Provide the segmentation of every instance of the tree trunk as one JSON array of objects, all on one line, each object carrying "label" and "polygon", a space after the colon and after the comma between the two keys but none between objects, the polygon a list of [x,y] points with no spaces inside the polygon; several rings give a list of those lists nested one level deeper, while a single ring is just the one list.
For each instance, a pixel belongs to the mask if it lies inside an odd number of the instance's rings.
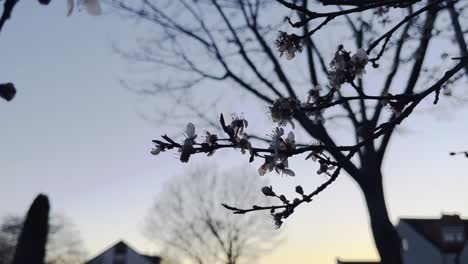
[{"label": "tree trunk", "polygon": [[367,178],[361,182],[360,186],[365,198],[370,220],[371,228],[375,244],[381,259],[382,264],[402,264],[402,251],[401,240],[395,228],[389,218],[384,196],[382,181],[382,174],[379,168],[374,170],[365,172],[361,175]]}]

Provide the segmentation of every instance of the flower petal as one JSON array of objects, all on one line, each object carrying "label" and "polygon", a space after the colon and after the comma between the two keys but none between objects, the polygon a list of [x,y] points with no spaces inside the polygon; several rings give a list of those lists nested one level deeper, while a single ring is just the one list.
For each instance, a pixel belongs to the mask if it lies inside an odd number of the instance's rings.
[{"label": "flower petal", "polygon": [[266,164],[264,164],[260,166],[258,170],[258,172],[260,176],[264,176],[267,170],[266,166],[267,168]]},{"label": "flower petal", "polygon": [[188,123],[186,127],[186,131],[185,131],[188,138],[191,138],[195,136],[195,127],[193,123]]},{"label": "flower petal", "polygon": [[295,140],[295,136],[293,132],[291,130],[288,134],[287,138],[289,141],[290,142],[294,142]]},{"label": "flower petal", "polygon": [[293,172],[291,169],[286,168],[282,170],[283,174],[284,174],[291,176],[295,176],[294,170]]}]

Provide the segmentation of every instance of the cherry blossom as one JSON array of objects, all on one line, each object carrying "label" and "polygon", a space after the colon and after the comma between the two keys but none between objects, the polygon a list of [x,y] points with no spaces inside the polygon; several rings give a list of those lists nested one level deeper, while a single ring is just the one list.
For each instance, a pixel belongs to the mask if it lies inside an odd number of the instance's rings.
[{"label": "cherry blossom", "polygon": [[194,151],[193,144],[195,143],[195,139],[197,136],[195,133],[195,127],[192,123],[188,123],[185,130],[186,138],[182,146],[179,150],[180,154],[180,160],[185,163],[188,162],[191,155]]},{"label": "cherry blossom", "polygon": [[294,34],[290,35],[285,32],[279,31],[279,33],[278,37],[275,42],[275,44],[281,56],[286,53],[286,57],[289,61],[295,57],[296,52],[302,52],[303,48],[303,43],[302,39],[298,36]]},{"label": "cherry blossom", "polygon": [[285,126],[289,123],[294,129],[295,125],[293,121],[293,116],[299,109],[301,104],[299,100],[295,98],[283,98],[283,97],[276,100],[270,108],[271,116],[273,122],[278,123],[279,126]]}]

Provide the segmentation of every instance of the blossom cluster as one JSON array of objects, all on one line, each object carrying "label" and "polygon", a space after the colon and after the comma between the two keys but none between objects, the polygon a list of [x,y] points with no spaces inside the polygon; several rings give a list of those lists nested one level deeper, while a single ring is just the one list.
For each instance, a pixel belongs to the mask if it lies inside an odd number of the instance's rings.
[{"label": "blossom cluster", "polygon": [[280,31],[279,30],[279,34],[277,40],[276,38],[275,44],[281,56],[286,53],[286,57],[289,61],[295,57],[296,52],[302,52],[303,48],[303,42],[300,36],[293,34],[287,34],[286,32]]},{"label": "blossom cluster", "polygon": [[266,172],[270,172],[274,170],[278,173],[280,173],[291,176],[295,176],[295,172],[288,168],[288,156],[282,153],[281,151],[288,151],[292,150],[296,148],[295,137],[293,131],[289,132],[286,138],[283,138],[284,132],[284,128],[276,128],[273,132],[271,142],[269,146],[269,149],[273,150],[273,154],[265,156],[265,160],[258,170],[259,174],[262,176],[266,174]]},{"label": "blossom cluster", "polygon": [[365,71],[365,67],[369,60],[368,56],[365,50],[359,48],[356,53],[351,56],[349,51],[348,53],[341,45],[339,47],[335,54],[334,59],[330,62],[329,81],[329,85],[336,89],[340,89],[342,84],[346,82],[352,82],[356,77],[361,79]]},{"label": "blossom cluster", "polygon": [[293,97],[287,98],[281,97],[276,100],[270,108],[271,117],[273,122],[278,123],[279,126],[285,126],[289,123],[295,129],[295,125],[293,121],[293,115],[299,110],[301,105],[300,101],[296,98],[291,98]]}]

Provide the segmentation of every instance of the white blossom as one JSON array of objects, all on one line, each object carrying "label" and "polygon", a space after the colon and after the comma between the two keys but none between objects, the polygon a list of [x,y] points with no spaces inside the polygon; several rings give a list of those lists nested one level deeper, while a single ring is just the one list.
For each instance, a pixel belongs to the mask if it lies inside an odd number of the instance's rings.
[{"label": "white blossom", "polygon": [[295,57],[296,52],[302,52],[303,48],[303,43],[302,38],[294,34],[289,35],[285,32],[279,31],[279,33],[278,37],[275,42],[275,44],[281,56],[286,53],[286,57],[289,61]]},{"label": "white blossom", "polygon": [[306,156],[305,160],[310,159],[315,162],[317,159],[316,154],[317,156],[317,152],[316,151],[312,151]]},{"label": "white blossom", "polygon": [[356,77],[361,78],[365,72],[365,67],[368,62],[368,55],[364,49],[358,49],[354,55],[350,57],[350,53],[344,50],[341,45],[336,52],[334,58],[330,64],[329,78],[329,82],[330,86],[336,89],[340,89],[342,84],[348,81],[352,81]]},{"label": "white blossom", "polygon": [[275,161],[273,156],[267,155],[266,154],[264,164],[262,164],[258,170],[260,176],[262,176],[266,174],[266,172],[271,172],[275,167]]},{"label": "white blossom", "polygon": [[210,132],[206,131],[205,132],[205,143],[206,143],[210,146],[214,146],[216,145],[218,140],[218,136],[215,134],[211,134]]},{"label": "white blossom", "polygon": [[182,146],[179,150],[180,154],[180,160],[183,162],[188,162],[190,157],[194,150],[193,145],[197,136],[195,132],[195,127],[192,123],[188,123],[186,127],[185,132],[186,138]]},{"label": "white blossom", "polygon": [[232,120],[230,125],[227,126],[233,131],[235,137],[236,136],[242,136],[243,134],[244,128],[247,128],[248,126],[248,122],[245,118],[237,116],[234,113],[232,116],[233,120]]},{"label": "white blossom", "polygon": [[361,48],[351,57],[351,61],[353,65],[354,69],[354,73],[358,78],[362,78],[365,73],[365,67],[368,62],[368,56],[365,50]]},{"label": "white blossom", "polygon": [[328,165],[325,161],[321,160],[320,161],[320,167],[318,171],[317,172],[319,175],[323,173],[327,174],[328,176],[332,176],[332,174],[328,171],[330,171],[336,168],[332,165]]},{"label": "white blossom", "polygon": [[271,116],[273,122],[278,123],[279,126],[285,126],[289,123],[294,129],[295,125],[292,120],[294,115],[299,109],[301,104],[299,100],[295,98],[278,98],[273,104],[270,108]]},{"label": "white blossom", "polygon": [[321,86],[319,85],[315,85],[313,88],[308,91],[307,103],[316,103],[318,98],[320,95]]},{"label": "white blossom", "polygon": [[295,176],[295,172],[288,168],[288,156],[279,152],[284,151],[292,150],[296,148],[295,139],[294,133],[292,131],[288,133],[287,138],[283,139],[284,134],[284,129],[280,127],[276,127],[271,136],[272,139],[269,146],[269,149],[273,150],[272,155],[265,156],[265,161],[258,170],[260,175],[262,176],[268,172],[275,170],[278,174],[282,174],[291,176]]},{"label": "white blossom", "polygon": [[269,149],[275,150],[274,151],[276,155],[282,148],[282,145],[283,141],[281,137],[284,135],[284,129],[279,127],[277,127],[273,132],[272,139],[270,143]]},{"label": "white blossom", "polygon": [[242,155],[243,154],[247,153],[246,152],[247,149],[252,156],[253,154],[253,150],[251,144],[246,137],[245,137],[238,139],[238,146],[240,147]]},{"label": "white blossom", "polygon": [[293,172],[292,170],[288,168],[285,168],[281,170],[282,173],[287,175],[290,176],[295,176],[294,170]]},{"label": "white blossom", "polygon": [[[211,134],[210,132],[206,131],[205,132],[205,143],[209,145],[208,146],[212,147],[217,145],[218,137],[216,134]],[[215,153],[216,149],[214,149],[207,153],[207,156],[211,156]]]},{"label": "white blossom", "polygon": [[285,140],[285,147],[288,149],[295,149],[296,146],[295,141],[295,136],[293,132],[291,130],[288,134],[287,138]]},{"label": "white blossom", "polygon": [[194,138],[198,135],[195,134],[195,127],[193,123],[188,123],[186,127],[185,131],[187,138]]}]

